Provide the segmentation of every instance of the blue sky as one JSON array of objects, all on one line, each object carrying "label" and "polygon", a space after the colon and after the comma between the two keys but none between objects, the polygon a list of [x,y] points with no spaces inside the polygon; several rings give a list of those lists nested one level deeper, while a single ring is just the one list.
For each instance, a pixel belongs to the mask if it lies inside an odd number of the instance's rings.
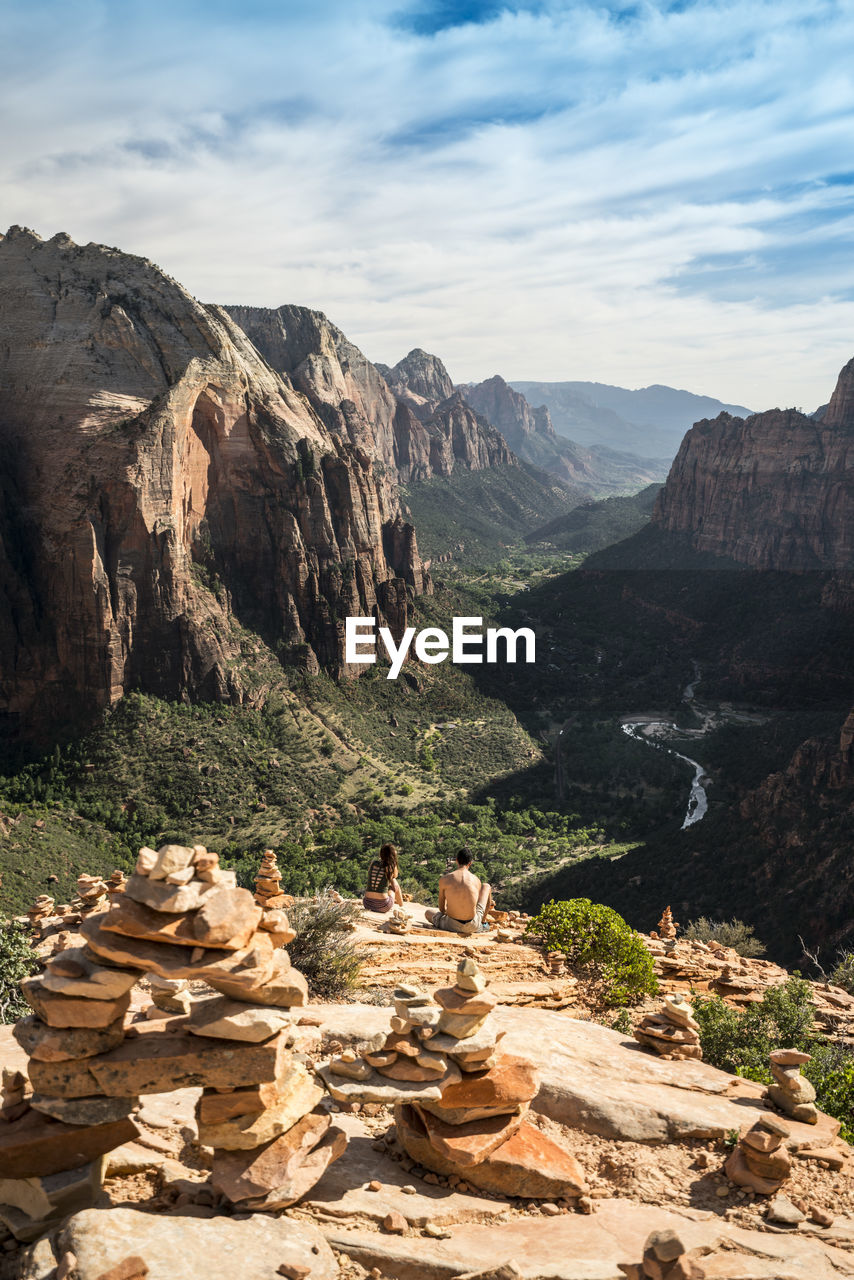
[{"label": "blue sky", "polygon": [[324,310],[372,358],[392,363],[416,344],[441,354],[456,380],[489,377],[599,380],[633,386],[663,381],[760,408],[775,404],[813,407],[828,397],[839,368],[854,354],[854,5],[826,0],[619,2],[396,0],[243,0],[121,0],[0,0],[0,222],[112,244],[152,258],[204,300],[272,305],[293,301]]}]

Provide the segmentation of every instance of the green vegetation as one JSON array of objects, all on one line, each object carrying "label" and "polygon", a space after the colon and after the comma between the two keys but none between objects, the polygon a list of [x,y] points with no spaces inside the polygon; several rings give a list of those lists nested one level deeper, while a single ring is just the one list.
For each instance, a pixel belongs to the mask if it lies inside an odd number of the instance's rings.
[{"label": "green vegetation", "polygon": [[755,937],[753,927],[740,920],[734,918],[729,921],[712,920],[706,917],[701,917],[687,924],[684,930],[684,936],[689,939],[705,943],[715,941],[745,957],[756,957],[764,955],[766,949],[763,943]]},{"label": "green vegetation", "polygon": [[310,994],[328,1000],[339,999],[352,993],[356,988],[361,967],[370,957],[363,949],[357,950],[352,940],[352,927],[361,914],[359,907],[352,903],[338,901],[327,891],[312,900],[298,903],[288,911],[288,917],[296,936],[287,948],[293,964],[307,979]]},{"label": "green vegetation", "polygon": [[613,1005],[632,1003],[658,991],[652,956],[637,933],[613,910],[584,898],[561,902],[550,902],[530,921],[526,931],[542,937],[547,950],[562,950],[570,963],[592,968],[603,986],[603,997],[606,1003]]},{"label": "green vegetation", "polygon": [[585,554],[600,550],[633,535],[649,522],[661,485],[653,484],[630,496],[614,496],[598,501],[587,502],[537,528],[526,536],[526,543],[543,545],[559,550]]},{"label": "green vegetation", "polygon": [[0,1024],[11,1024],[32,1012],[22,995],[19,987],[20,981],[35,972],[38,967],[38,961],[31,947],[30,933],[26,926],[11,923],[0,929]]},{"label": "green vegetation", "polygon": [[768,989],[760,1002],[743,1011],[734,1010],[718,997],[694,999],[694,1015],[699,1025],[704,1060],[721,1069],[766,1084],[770,1083],[769,1054],[775,1048],[795,1048],[812,1055],[812,1060],[802,1068],[802,1073],[816,1088],[816,1106],[842,1122],[841,1137],[850,1142],[854,1139],[854,1055],[849,1048],[829,1040],[815,1030],[811,987],[802,977],[794,976],[784,984]]},{"label": "green vegetation", "polygon": [[850,994],[854,995],[854,951],[844,950],[839,953],[837,962],[829,976],[829,981],[833,984],[840,987]]}]

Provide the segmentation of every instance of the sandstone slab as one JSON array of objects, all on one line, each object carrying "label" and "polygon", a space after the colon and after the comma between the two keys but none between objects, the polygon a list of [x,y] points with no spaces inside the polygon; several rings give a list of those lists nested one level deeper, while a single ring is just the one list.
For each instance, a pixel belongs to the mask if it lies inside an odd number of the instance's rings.
[{"label": "sandstone slab", "polygon": [[[197,912],[181,913],[167,913],[155,910],[126,896],[102,918],[102,929],[128,938],[193,948],[214,947],[235,952],[245,947],[254,935],[256,921],[253,915],[247,924],[244,913],[229,910],[230,896],[246,893],[251,905],[252,899],[246,890],[226,889],[210,895],[205,900],[205,904]],[[216,932],[216,941],[208,936],[204,927],[199,928],[199,919],[202,912],[210,909],[221,895],[227,898],[227,906],[216,914],[220,927]],[[230,934],[223,926],[230,921],[234,924],[234,931]]]},{"label": "sandstone slab", "polygon": [[254,935],[248,947],[233,951],[194,947],[127,937],[104,929],[105,912],[88,917],[81,924],[81,932],[95,954],[113,963],[153,972],[163,978],[200,979],[212,983],[216,978],[229,979],[232,984],[261,983],[272,971],[274,954],[269,935],[261,932]]},{"label": "sandstone slab", "polygon": [[275,1101],[259,1111],[239,1114],[217,1122],[204,1122],[199,1114],[198,1135],[201,1144],[219,1149],[233,1151],[253,1149],[271,1141],[288,1131],[320,1102],[323,1096],[323,1089],[301,1064],[296,1063],[277,1081],[278,1093]]},{"label": "sandstone slab", "polygon": [[58,1028],[50,1027],[34,1014],[15,1023],[10,1029],[21,1046],[36,1061],[55,1062],[84,1058],[107,1052],[121,1044],[125,1035],[123,1015],[103,1028]]},{"label": "sandstone slab", "polygon": [[199,1122],[209,1125],[219,1124],[238,1116],[251,1115],[276,1104],[279,1099],[279,1089],[276,1081],[269,1081],[247,1088],[241,1088],[219,1094],[212,1090],[205,1090],[198,1100],[196,1114]]},{"label": "sandstone slab", "polygon": [[139,1131],[131,1120],[123,1119],[110,1123],[85,1127],[73,1126],[54,1120],[35,1110],[30,1110],[18,1120],[0,1127],[0,1168],[6,1178],[39,1177],[81,1167],[123,1143],[135,1138]]},{"label": "sandstone slab", "polygon": [[[101,1196],[105,1158],[100,1157],[84,1166],[38,1178],[24,1179],[0,1179],[0,1221],[4,1221],[19,1241],[30,1241],[59,1225],[68,1215],[94,1205]],[[54,1280],[53,1263],[39,1280]]]},{"label": "sandstone slab", "polygon": [[54,1028],[104,1028],[125,1016],[130,1004],[129,990],[119,997],[107,1000],[84,998],[59,994],[46,988],[41,977],[25,978],[21,983],[21,990],[27,1002],[44,1023]]},{"label": "sandstone slab", "polygon": [[305,977],[297,970],[293,968],[287,952],[283,950],[273,950],[270,935],[262,932],[255,934],[255,942],[265,941],[271,952],[270,971],[261,982],[245,982],[239,971],[231,973],[215,972],[206,979],[214,990],[238,1000],[243,1000],[255,1004],[287,1008],[303,1006],[308,1003],[308,989]]},{"label": "sandstone slab", "polygon": [[254,1042],[263,1041],[294,1024],[289,1012],[273,1006],[265,1006],[236,1001],[224,996],[214,996],[197,1001],[193,1004],[188,1030],[193,1034],[200,1036]]},{"label": "sandstone slab", "polygon": [[414,1097],[420,1100],[425,1098],[437,1101],[441,1099],[443,1086],[457,1082],[462,1076],[455,1064],[449,1064],[445,1075],[426,1082],[392,1081],[374,1071],[366,1080],[349,1080],[333,1073],[329,1065],[321,1064],[318,1068],[318,1072],[333,1098],[345,1102],[353,1101],[391,1103],[406,1101]]},{"label": "sandstone slab", "polygon": [[177,886],[161,881],[152,880],[145,876],[135,875],[128,878],[124,895],[157,911],[180,913],[194,910],[200,907],[209,894],[222,887],[236,887],[236,876],[234,872],[221,872],[221,877],[216,885],[198,880],[194,880],[185,885]]},{"label": "sandstone slab", "polygon": [[139,1099],[135,1097],[100,1097],[69,1099],[33,1094],[29,1101],[32,1107],[43,1114],[71,1125],[95,1125],[117,1121],[129,1116],[138,1105]]},{"label": "sandstone slab", "polygon": [[297,1201],[318,1181],[329,1165],[342,1155],[347,1143],[347,1136],[344,1130],[331,1125],[330,1117],[322,1113],[309,1113],[276,1140],[250,1151],[231,1151],[215,1150],[210,1180],[214,1188],[233,1202],[264,1210],[287,1207]]},{"label": "sandstone slab", "polygon": [[91,956],[85,947],[69,948],[48,960],[46,971],[42,976],[44,988],[65,995],[93,999],[112,999],[122,996],[140,980],[138,974],[120,969],[99,965]]},{"label": "sandstone slab", "polygon": [[239,1087],[274,1079],[283,1074],[291,1057],[280,1036],[259,1044],[216,1041],[171,1031],[166,1023],[146,1023],[133,1028],[137,1034],[109,1053],[79,1061],[54,1063],[30,1063],[30,1078],[36,1092],[60,1097],[125,1096],[164,1092],[195,1086]]},{"label": "sandstone slab", "polygon": [[458,1082],[449,1082],[443,1089],[441,1103],[442,1108],[449,1111],[460,1110],[486,1109],[495,1114],[498,1108],[506,1108],[508,1112],[516,1110],[521,1105],[530,1102],[538,1093],[539,1081],[536,1069],[529,1059],[504,1053],[499,1056],[495,1066],[487,1070],[465,1073]]},{"label": "sandstone slab", "polygon": [[442,1157],[459,1167],[478,1164],[505,1142],[518,1130],[524,1119],[524,1112],[513,1115],[501,1114],[460,1124],[449,1123],[416,1103],[412,1105],[434,1150]]},{"label": "sandstone slab", "polygon": [[442,1154],[432,1143],[427,1128],[413,1106],[405,1105],[394,1108],[399,1141],[411,1158],[438,1173],[457,1176],[481,1190],[507,1197],[555,1199],[584,1195],[587,1189],[583,1172],[575,1157],[525,1120],[508,1139],[477,1164],[459,1163]]},{"label": "sandstone slab", "polygon": [[218,892],[207,896],[193,919],[193,929],[200,944],[208,946],[226,946],[241,945],[247,941],[259,926],[264,912],[256,905],[252,894],[246,889],[218,886]]},{"label": "sandstone slab", "polygon": [[76,1257],[75,1280],[97,1280],[131,1254],[145,1258],[149,1280],[240,1280],[244,1277],[260,1280],[278,1280],[278,1268],[284,1264],[305,1269],[306,1280],[336,1280],[338,1269],[333,1253],[318,1231],[310,1225],[287,1218],[234,1220],[223,1216],[204,1220],[192,1217],[145,1213],[127,1208],[93,1209],[74,1215],[59,1235],[58,1253],[71,1252]]}]

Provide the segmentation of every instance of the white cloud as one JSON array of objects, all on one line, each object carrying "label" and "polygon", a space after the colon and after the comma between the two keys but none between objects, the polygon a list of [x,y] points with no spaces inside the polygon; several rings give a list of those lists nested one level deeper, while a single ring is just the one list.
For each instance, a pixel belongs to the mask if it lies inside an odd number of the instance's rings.
[{"label": "white cloud", "polygon": [[294,301],[324,309],[371,357],[392,362],[414,344],[437,350],[456,377],[585,378],[635,385],[663,381],[760,407],[777,402],[814,405],[828,396],[836,371],[854,350],[854,258],[844,258],[852,234],[851,187],[826,181],[849,166],[854,89],[847,53],[854,42],[854,14],[846,3],[743,3],[709,0],[671,12],[649,2],[616,18],[597,4],[555,3],[422,37],[394,20],[404,2],[293,4],[121,5],[78,0],[62,5],[13,3],[0,66],[0,108],[4,121],[0,215],[49,235],[59,229],[150,256],[204,299],[267,304]]}]

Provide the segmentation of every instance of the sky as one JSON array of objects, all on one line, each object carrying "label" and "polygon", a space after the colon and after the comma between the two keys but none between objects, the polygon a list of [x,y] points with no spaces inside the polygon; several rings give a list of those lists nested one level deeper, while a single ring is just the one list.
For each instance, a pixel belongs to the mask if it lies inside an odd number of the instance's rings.
[{"label": "sky", "polygon": [[478,380],[499,372],[508,379],[603,381],[632,387],[664,382],[758,409],[796,405],[811,410],[828,399],[839,370],[854,354],[854,0],[653,0],[577,3],[560,0],[299,0],[0,0],[0,229],[19,223],[49,237],[59,230],[149,257],[204,301],[272,306],[293,302],[322,310],[372,359],[393,364],[415,345],[441,355],[455,381]]}]

